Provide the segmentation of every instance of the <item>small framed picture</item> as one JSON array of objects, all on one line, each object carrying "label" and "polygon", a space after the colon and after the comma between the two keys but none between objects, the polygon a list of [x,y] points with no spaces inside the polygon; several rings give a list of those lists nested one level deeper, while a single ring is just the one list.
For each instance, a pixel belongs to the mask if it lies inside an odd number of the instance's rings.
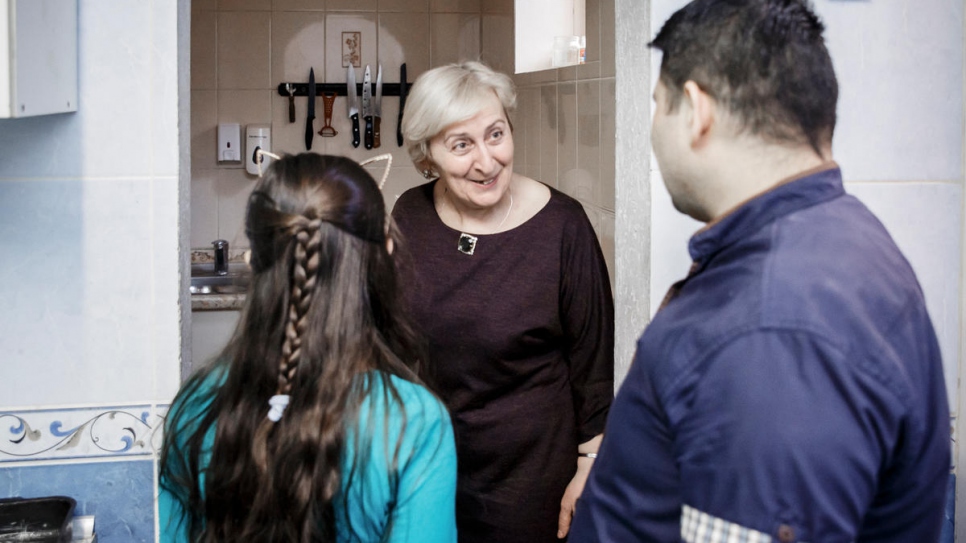
[{"label": "small framed picture", "polygon": [[347,68],[350,64],[357,68],[361,68],[361,32],[342,32],[342,67]]}]

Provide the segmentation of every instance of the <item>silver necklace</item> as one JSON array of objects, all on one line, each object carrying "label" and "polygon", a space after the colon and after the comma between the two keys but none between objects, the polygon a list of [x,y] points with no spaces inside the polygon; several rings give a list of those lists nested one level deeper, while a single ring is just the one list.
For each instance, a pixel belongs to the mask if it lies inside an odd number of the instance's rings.
[{"label": "silver necklace", "polygon": [[[469,255],[473,255],[478,241],[478,237],[461,231],[458,242],[457,249],[462,253]],[[498,232],[506,222],[512,210],[513,202],[512,189],[509,189],[510,202],[506,214],[492,233]],[[456,211],[460,219],[460,225],[463,226],[463,217],[457,206],[450,202],[450,204]],[[449,192],[444,186],[444,195]]]}]

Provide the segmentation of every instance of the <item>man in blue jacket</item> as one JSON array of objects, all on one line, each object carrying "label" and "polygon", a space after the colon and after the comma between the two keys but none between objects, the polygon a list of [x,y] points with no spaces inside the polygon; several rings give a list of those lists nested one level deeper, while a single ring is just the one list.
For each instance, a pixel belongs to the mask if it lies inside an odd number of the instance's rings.
[{"label": "man in blue jacket", "polygon": [[939,348],[914,272],[878,219],[861,203],[843,190],[842,175],[831,154],[838,85],[822,34],[824,27],[805,0],[695,0],[670,17],[651,45],[663,52],[661,75],[654,94],[653,147],[665,182],[676,209],[708,225],[693,236],[688,247],[694,261],[690,274],[672,287],[663,305],[638,342],[635,359],[611,409],[601,450],[576,510],[570,542],[860,542],[931,543],[938,539],[950,462],[950,422]]}]

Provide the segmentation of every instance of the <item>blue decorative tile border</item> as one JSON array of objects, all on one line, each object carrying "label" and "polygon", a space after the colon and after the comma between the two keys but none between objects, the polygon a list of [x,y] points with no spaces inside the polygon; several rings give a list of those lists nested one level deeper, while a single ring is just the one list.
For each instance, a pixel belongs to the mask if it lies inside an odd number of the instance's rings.
[{"label": "blue decorative tile border", "polygon": [[0,462],[99,458],[129,456],[150,456],[159,449],[164,418],[169,405],[148,405],[115,407],[77,408],[11,411],[0,411]]}]

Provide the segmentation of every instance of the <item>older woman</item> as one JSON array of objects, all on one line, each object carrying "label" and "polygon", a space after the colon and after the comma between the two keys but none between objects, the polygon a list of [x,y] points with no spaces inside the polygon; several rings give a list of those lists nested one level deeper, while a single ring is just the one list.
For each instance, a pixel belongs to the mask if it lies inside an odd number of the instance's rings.
[{"label": "older woman", "polygon": [[509,113],[515,108],[515,91],[509,78],[475,62],[437,67],[418,78],[407,101],[402,130],[413,162],[430,181],[401,195],[392,213],[402,235],[401,260],[409,307],[429,340],[431,380],[450,409],[456,431],[458,461],[457,522],[460,542],[538,543],[555,541],[567,535],[573,510],[595,456],[613,394],[613,302],[605,263],[591,224],[579,202],[550,187],[513,171],[514,145]]}]

